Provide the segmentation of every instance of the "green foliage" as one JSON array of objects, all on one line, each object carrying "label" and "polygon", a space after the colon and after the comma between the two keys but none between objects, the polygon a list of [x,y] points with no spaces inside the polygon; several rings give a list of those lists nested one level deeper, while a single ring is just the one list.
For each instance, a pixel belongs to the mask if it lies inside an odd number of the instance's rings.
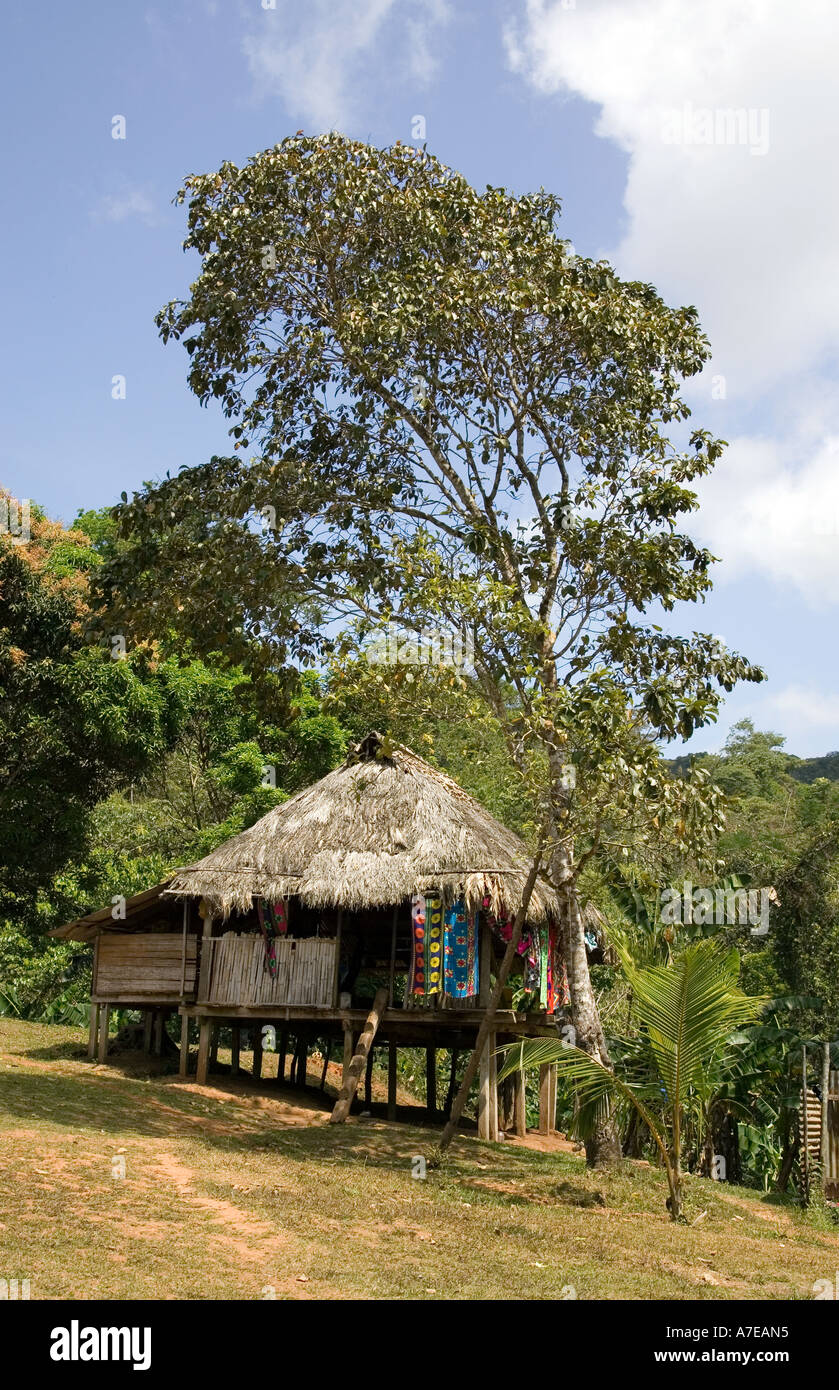
[{"label": "green foliage", "polygon": [[669,964],[637,970],[627,959],[623,965],[632,991],[643,1044],[648,1051],[663,1097],[663,1127],[656,1120],[657,1097],[649,1079],[649,1068],[641,1081],[623,1080],[583,1050],[558,1039],[527,1040],[508,1049],[501,1077],[520,1067],[530,1068],[549,1063],[557,1065],[561,1077],[573,1083],[578,1107],[577,1130],[585,1136],[608,1105],[633,1106],[648,1129],[666,1166],[672,1219],[679,1219],[682,1211],[682,1144],[686,1110],[694,1100],[707,1106],[707,1075],[738,1027],[755,1019],[765,1001],[746,997],[738,987],[739,955],[710,940],[686,946]]},{"label": "green foliage", "polygon": [[120,662],[85,645],[78,630],[86,573],[84,542],[58,527],[33,525],[33,538],[20,548],[0,536],[0,826],[0,899],[30,895],[84,844],[90,810],[99,798],[144,772],[165,749],[171,732],[167,694],[143,650]]}]

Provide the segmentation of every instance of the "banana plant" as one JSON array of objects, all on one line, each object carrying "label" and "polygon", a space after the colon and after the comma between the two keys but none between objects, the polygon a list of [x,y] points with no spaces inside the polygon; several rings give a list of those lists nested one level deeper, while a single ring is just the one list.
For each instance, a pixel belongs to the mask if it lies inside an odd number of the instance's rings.
[{"label": "banana plant", "polygon": [[[738,985],[740,958],[736,949],[726,949],[712,938],[690,944],[669,963],[640,969],[626,959],[623,965],[633,991],[635,1013],[657,1074],[655,1086],[621,1078],[581,1049],[555,1038],[526,1040],[507,1049],[499,1079],[516,1071],[553,1063],[575,1089],[578,1105],[577,1130],[582,1138],[606,1110],[634,1108],[646,1124],[665,1167],[669,1191],[668,1207],[673,1221],[683,1221],[682,1147],[685,1110],[703,1090],[703,1068],[719,1053],[721,1042],[758,1015],[766,1000],[745,995]],[[650,1099],[657,1092],[664,1105]]]}]

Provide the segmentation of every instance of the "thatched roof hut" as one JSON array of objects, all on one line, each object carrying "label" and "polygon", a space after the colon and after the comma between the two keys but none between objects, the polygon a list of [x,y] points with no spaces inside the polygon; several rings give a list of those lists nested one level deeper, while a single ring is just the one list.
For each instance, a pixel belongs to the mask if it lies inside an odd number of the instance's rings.
[{"label": "thatched roof hut", "polygon": [[[170,894],[204,898],[212,914],[225,917],[233,910],[248,911],[254,898],[298,898],[305,906],[342,908],[349,911],[400,903],[414,894],[437,888],[448,902],[463,894],[468,908],[478,908],[486,898],[495,914],[517,910],[532,859],[529,848],[450,778],[408,750],[372,732],[352,751],[342,766],[271,811],[257,823],[194,864],[177,870],[166,891]],[[537,921],[558,913],[557,898],[547,881],[539,879],[530,902],[528,920]]]}]

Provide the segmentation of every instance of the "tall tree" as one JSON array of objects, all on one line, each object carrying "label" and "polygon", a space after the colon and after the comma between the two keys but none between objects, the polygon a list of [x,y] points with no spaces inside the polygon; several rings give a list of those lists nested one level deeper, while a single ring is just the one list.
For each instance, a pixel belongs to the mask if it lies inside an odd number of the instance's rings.
[{"label": "tall tree", "polygon": [[[516,197],[497,187],[480,193],[425,151],[397,145],[384,151],[334,135],[288,139],[246,163],[187,179],[178,199],[189,200],[187,247],[203,258],[187,302],[171,302],[158,317],[163,339],[182,339],[190,356],[189,385],[203,403],[215,398],[233,421],[234,455],[171,479],[124,504],[120,522],[126,546],[117,565],[103,567],[103,597],[140,630],[156,618],[146,599],[154,573],[155,602],[192,634],[206,627],[206,595],[212,587],[212,619],[266,657],[274,639],[277,658],[311,647],[326,617],[360,617],[361,623],[444,624],[474,644],[474,669],[524,776],[540,767],[537,789],[549,817],[549,868],[565,901],[564,941],[578,1042],[606,1066],[608,1051],[589,978],[577,882],[586,855],[629,816],[681,825],[686,842],[712,834],[717,812],[706,773],[675,782],[661,775],[653,739],[689,734],[715,717],[723,689],[762,674],[708,635],[671,636],[644,615],[706,594],[712,556],[679,530],[679,519],[697,504],[690,483],[711,469],[723,446],[702,428],[688,433],[680,382],[700,370],[709,352],[693,308],[669,309],[650,285],[622,282],[607,264],[580,257],[557,234],[560,202],[548,192]],[[614,1128],[608,1120],[587,1146],[590,1162],[617,1156]],[[259,458],[240,457],[254,443]]]},{"label": "tall tree", "polygon": [[30,538],[22,544],[0,534],[0,902],[11,903],[28,898],[84,845],[90,811],[98,799],[147,769],[153,757],[165,749],[173,734],[166,688],[156,677],[148,652],[137,650],[129,660],[112,660],[108,652],[90,647],[82,637],[89,573],[97,561],[85,535],[48,520],[38,508],[33,508]]}]

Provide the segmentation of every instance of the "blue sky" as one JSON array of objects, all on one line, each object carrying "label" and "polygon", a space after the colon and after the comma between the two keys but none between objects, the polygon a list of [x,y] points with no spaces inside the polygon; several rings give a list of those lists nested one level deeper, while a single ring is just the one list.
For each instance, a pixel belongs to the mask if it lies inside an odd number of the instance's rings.
[{"label": "blue sky", "polygon": [[[462,0],[172,0],[159,4],[48,3],[5,8],[5,217],[3,380],[5,429],[0,447],[0,483],[68,522],[79,508],[108,504],[143,481],[228,450],[226,423],[214,408],[202,410],[186,388],[184,350],[160,344],[153,320],[160,305],[185,293],[194,267],[181,250],[185,218],[170,202],[184,175],[245,158],[294,132],[338,128],[373,143],[410,142],[414,116],[424,116],[428,147],[480,187],[489,182],[523,192],[544,184],[563,198],[567,235],[584,255],[607,255],[624,275],[652,280],[670,301],[697,303],[715,358],[688,394],[696,418],[732,444],[704,494],[692,530],[721,557],[713,598],[700,610],[675,614],[674,626],[715,632],[768,669],[769,683],[734,692],[718,725],[694,738],[690,748],[716,748],[733,720],[746,714],[786,735],[788,749],[804,756],[839,747],[839,659],[832,636],[839,593],[839,408],[836,389],[839,336],[839,188],[833,175],[839,116],[832,98],[839,45],[839,14],[827,0],[803,0],[794,7],[752,0],[510,0],[501,4]],[[126,399],[111,399],[111,380],[126,377]],[[125,117],[125,140],[111,138],[114,116]]]}]

